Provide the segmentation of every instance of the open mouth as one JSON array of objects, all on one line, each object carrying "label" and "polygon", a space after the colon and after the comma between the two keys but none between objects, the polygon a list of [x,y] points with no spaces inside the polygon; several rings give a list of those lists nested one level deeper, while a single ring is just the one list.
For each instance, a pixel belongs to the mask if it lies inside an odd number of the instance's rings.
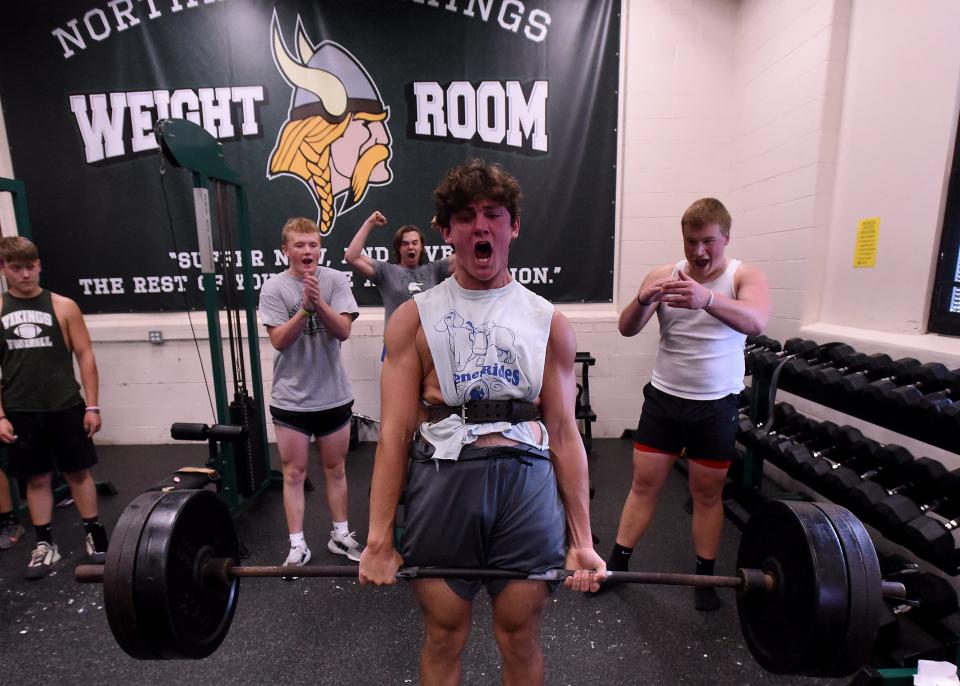
[{"label": "open mouth", "polygon": [[475,246],[475,257],[480,263],[486,262],[492,257],[492,246],[487,242],[478,242]]},{"label": "open mouth", "polygon": [[698,259],[694,261],[695,267],[700,270],[704,270],[709,263],[709,259]]}]

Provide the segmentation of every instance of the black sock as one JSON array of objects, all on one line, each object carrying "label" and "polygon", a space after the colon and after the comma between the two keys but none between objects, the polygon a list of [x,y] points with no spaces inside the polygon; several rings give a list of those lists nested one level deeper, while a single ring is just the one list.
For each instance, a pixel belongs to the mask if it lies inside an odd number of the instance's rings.
[{"label": "black sock", "polygon": [[104,527],[99,520],[99,518],[96,514],[94,517],[82,519],[86,534],[91,534],[95,550],[99,552],[106,552],[108,541]]},{"label": "black sock", "polygon": [[12,509],[6,512],[0,512],[0,522],[10,521],[15,522],[17,521],[16,517]]},{"label": "black sock", "polygon": [[628,571],[630,558],[634,549],[625,547],[615,543],[607,561],[607,569],[610,571]]},{"label": "black sock", "polygon": [[[702,611],[711,611],[719,609],[720,605],[720,600],[715,588],[711,587],[694,587],[695,603],[695,609]],[[714,567],[715,560],[702,558],[697,555],[696,570],[696,575],[713,575]]]},{"label": "black sock", "polygon": [[34,525],[37,542],[45,542],[49,544],[53,544],[52,537],[52,527],[50,523],[45,525]]}]

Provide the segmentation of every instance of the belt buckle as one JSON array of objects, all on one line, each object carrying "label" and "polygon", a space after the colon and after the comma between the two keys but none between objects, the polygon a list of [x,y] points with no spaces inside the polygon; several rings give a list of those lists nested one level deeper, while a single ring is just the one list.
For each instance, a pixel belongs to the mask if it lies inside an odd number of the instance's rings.
[{"label": "belt buckle", "polygon": [[469,423],[467,412],[468,409],[466,401],[460,407],[460,415],[463,422],[465,424]]}]

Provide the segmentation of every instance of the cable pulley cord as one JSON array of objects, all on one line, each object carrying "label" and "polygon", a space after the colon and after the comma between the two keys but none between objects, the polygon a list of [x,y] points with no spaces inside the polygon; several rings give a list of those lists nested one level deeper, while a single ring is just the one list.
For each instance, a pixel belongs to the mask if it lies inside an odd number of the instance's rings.
[{"label": "cable pulley cord", "polygon": [[232,271],[230,264],[232,256],[229,250],[227,237],[228,232],[227,219],[225,215],[226,197],[226,190],[224,184],[219,181],[214,181],[216,192],[216,213],[220,246],[220,261],[223,277],[223,285],[222,290],[227,318],[227,332],[235,396],[238,392],[238,366],[237,362],[235,334],[233,326],[233,314],[234,310],[233,295]]},{"label": "cable pulley cord", "polygon": [[[192,319],[189,299],[186,289],[184,289],[184,307],[187,315],[192,337],[198,357],[198,361],[207,395],[213,423],[218,421],[213,399],[204,366],[202,354],[200,350],[199,341]],[[174,227],[165,184],[165,168],[162,147],[159,152],[159,173],[161,192],[165,213],[174,253],[179,254]]]},{"label": "cable pulley cord", "polygon": [[[240,390],[246,392],[246,366],[243,348],[243,336],[241,322],[242,299],[238,293],[239,283],[236,277],[238,264],[231,261],[231,270],[233,275],[232,286],[233,301],[235,307],[234,328],[235,326],[238,363],[237,376]],[[232,202],[226,202],[225,211],[227,231],[227,240],[231,256],[235,258],[237,254],[233,240],[236,233],[236,226],[233,220]],[[249,255],[240,257],[240,259],[249,259]],[[245,288],[250,288],[253,284],[245,284]],[[229,194],[225,190],[225,199]]]}]

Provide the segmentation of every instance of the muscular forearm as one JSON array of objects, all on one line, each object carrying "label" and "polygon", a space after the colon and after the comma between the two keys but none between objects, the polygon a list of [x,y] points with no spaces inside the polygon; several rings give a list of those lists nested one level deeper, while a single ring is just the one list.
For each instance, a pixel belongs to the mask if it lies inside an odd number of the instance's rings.
[{"label": "muscular forearm", "polygon": [[656,310],[658,303],[654,302],[644,305],[640,303],[637,297],[634,297],[629,305],[624,309],[619,318],[618,323],[618,329],[621,335],[628,337],[638,334],[646,325],[652,317]]},{"label": "muscular forearm", "polygon": [[369,527],[367,545],[377,552],[388,546],[392,546],[394,525],[397,506],[404,487],[405,475],[405,464],[408,445],[404,444],[399,448],[378,448],[371,482]]},{"label": "muscular forearm", "polygon": [[569,532],[571,547],[592,547],[592,534],[589,515],[589,477],[586,456],[580,435],[574,426],[551,433],[550,439],[559,493],[564,504]]},{"label": "muscular forearm", "polygon": [[87,406],[97,406],[99,403],[98,398],[99,388],[98,371],[94,355],[91,350],[90,352],[82,355],[78,355],[78,364],[85,402]]},{"label": "muscular forearm", "polygon": [[364,248],[369,235],[374,225],[367,219],[363,224],[349,244],[345,252],[345,258],[349,264],[362,256],[362,252]]},{"label": "muscular forearm", "polygon": [[301,335],[308,320],[305,310],[302,309],[284,324],[274,327],[269,330],[269,335],[271,343],[276,350],[283,350],[297,340]]}]

